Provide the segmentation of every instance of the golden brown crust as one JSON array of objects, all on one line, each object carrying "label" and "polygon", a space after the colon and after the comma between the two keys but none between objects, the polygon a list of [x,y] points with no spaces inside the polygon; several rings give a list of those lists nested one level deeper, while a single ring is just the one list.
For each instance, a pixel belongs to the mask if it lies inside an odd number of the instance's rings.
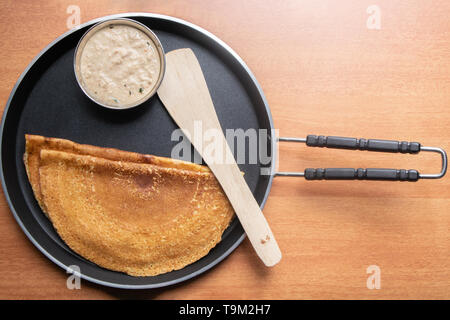
[{"label": "golden brown crust", "polygon": [[[70,248],[87,259],[107,269],[124,272],[134,276],[151,276],[182,268],[206,255],[221,239],[222,234],[229,224],[234,214],[231,205],[213,174],[208,170],[190,170],[198,165],[169,167],[170,159],[161,159],[150,164],[108,159],[101,157],[57,150],[47,149],[50,140],[29,143],[33,138],[28,138],[26,153],[24,158],[29,176],[37,179],[42,203],[57,232]],[[84,145],[83,150],[93,150],[96,155],[102,154],[97,148],[91,149]],[[38,176],[33,176],[35,168]],[[65,148],[58,145],[59,150]],[[62,139],[56,139],[59,144]],[[37,160],[35,156],[39,149]]]},{"label": "golden brown crust", "polygon": [[116,161],[123,161],[139,163],[146,163],[165,167],[204,172],[211,172],[208,167],[180,160],[136,153],[112,148],[105,148],[91,145],[79,144],[69,140],[57,138],[51,138],[38,135],[25,134],[26,148],[24,156],[24,161],[28,177],[34,193],[37,200],[42,209],[46,212],[45,207],[41,200],[41,195],[39,181],[39,175],[38,171],[40,159],[40,153],[41,149],[45,149],[63,151],[83,155],[89,155]]}]

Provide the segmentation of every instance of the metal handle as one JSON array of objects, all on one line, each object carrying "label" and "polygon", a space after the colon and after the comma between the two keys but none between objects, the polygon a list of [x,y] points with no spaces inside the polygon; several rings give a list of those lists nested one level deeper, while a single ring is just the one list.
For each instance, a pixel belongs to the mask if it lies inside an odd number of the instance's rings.
[{"label": "metal handle", "polygon": [[364,169],[342,168],[328,168],[324,169],[318,168],[319,169],[307,168],[305,171],[305,179],[310,180],[359,180],[386,180],[409,181],[417,181],[419,177],[419,172],[416,170],[376,169]]},{"label": "metal handle", "polygon": [[421,174],[417,170],[393,169],[375,169],[371,168],[367,169],[339,168],[309,168],[302,172],[277,172],[275,176],[295,176],[304,177],[308,180],[349,180],[353,179],[362,180],[377,180],[416,181],[419,179],[438,179],[443,177],[447,170],[447,157],[446,153],[443,149],[435,147],[425,147],[417,142],[411,142],[387,140],[349,138],[345,137],[324,136],[308,135],[307,138],[292,138],[280,137],[277,141],[284,142],[299,142],[306,143],[307,146],[359,150],[408,153],[415,154],[421,151],[434,152],[441,154],[442,163],[441,172],[436,174]]},{"label": "metal handle", "polygon": [[329,136],[324,136],[308,135],[306,139],[306,145],[313,147],[323,147],[332,148],[375,151],[386,152],[416,153],[420,151],[421,144],[417,142],[410,142],[402,141],[402,142],[391,140],[363,139]]}]

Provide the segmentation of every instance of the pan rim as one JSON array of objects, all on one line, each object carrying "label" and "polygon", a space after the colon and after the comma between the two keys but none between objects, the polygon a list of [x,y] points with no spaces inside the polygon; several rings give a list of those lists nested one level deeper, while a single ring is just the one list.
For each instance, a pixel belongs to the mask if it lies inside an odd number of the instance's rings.
[{"label": "pan rim", "polygon": [[[276,138],[274,135],[274,127],[273,120],[267,100],[259,83],[250,69],[240,56],[229,46],[223,41],[213,34],[206,30],[194,24],[182,19],[160,14],[137,12],[127,12],[118,14],[103,16],[84,23],[66,32],[55,39],[37,54],[21,74],[12,89],[6,104],[4,110],[0,127],[0,152],[3,152],[3,137],[5,124],[11,103],[17,89],[26,75],[36,62],[51,48],[57,43],[79,29],[110,19],[121,18],[129,18],[144,17],[164,20],[177,23],[193,29],[211,39],[233,56],[233,57],[246,72],[257,90],[264,106],[271,131],[269,136],[271,143],[271,160],[269,180],[260,207],[263,208],[267,200],[273,181],[277,159],[276,158]],[[240,245],[246,236],[245,231],[236,242],[219,256],[207,265],[189,274],[179,278],[154,284],[134,285],[117,283],[101,280],[80,273],[80,278],[90,282],[109,287],[124,289],[153,289],[173,285],[193,278],[205,272],[213,267],[223,260]],[[66,271],[71,269],[56,258],[43,247],[40,244],[31,234],[18,215],[10,197],[4,176],[3,160],[0,166],[0,174],[2,186],[6,201],[16,221],[27,237],[39,251],[43,253],[48,259]]]}]

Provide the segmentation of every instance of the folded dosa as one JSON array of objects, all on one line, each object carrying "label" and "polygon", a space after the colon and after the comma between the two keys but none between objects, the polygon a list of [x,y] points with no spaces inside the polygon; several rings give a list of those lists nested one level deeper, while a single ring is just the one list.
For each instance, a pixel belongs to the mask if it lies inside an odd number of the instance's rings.
[{"label": "folded dosa", "polygon": [[28,176],[37,200],[61,237],[75,252],[102,267],[136,276],[151,276],[179,269],[205,256],[221,239],[222,234],[229,224],[233,216],[233,209],[215,177],[207,167],[177,160],[138,154],[124,151],[77,144],[67,140],[27,135],[24,159]]},{"label": "folded dosa", "polygon": [[40,153],[41,149],[46,149],[64,151],[81,155],[90,155],[116,161],[122,161],[153,164],[161,167],[176,168],[195,171],[206,172],[211,172],[208,167],[180,160],[137,153],[111,148],[105,148],[91,145],[79,144],[69,140],[57,138],[46,137],[38,135],[25,134],[25,138],[26,144],[25,148],[24,161],[28,177],[37,201],[45,213],[46,211],[41,200],[41,196],[39,180],[39,173]]}]

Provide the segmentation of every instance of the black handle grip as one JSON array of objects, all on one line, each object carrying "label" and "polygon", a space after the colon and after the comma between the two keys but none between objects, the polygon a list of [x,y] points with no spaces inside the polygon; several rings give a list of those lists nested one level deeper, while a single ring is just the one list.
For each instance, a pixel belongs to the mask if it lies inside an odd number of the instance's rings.
[{"label": "black handle grip", "polygon": [[306,141],[306,146],[317,147],[338,148],[360,150],[388,152],[413,153],[419,153],[421,144],[417,142],[412,142],[388,140],[365,139],[349,138],[345,137],[325,136],[308,135]]},{"label": "black handle grip", "polygon": [[337,168],[307,168],[305,171],[305,179],[310,180],[350,180],[354,179],[361,180],[386,180],[409,181],[417,181],[419,177],[419,174],[417,170],[391,169],[375,169],[369,168],[369,169]]}]

